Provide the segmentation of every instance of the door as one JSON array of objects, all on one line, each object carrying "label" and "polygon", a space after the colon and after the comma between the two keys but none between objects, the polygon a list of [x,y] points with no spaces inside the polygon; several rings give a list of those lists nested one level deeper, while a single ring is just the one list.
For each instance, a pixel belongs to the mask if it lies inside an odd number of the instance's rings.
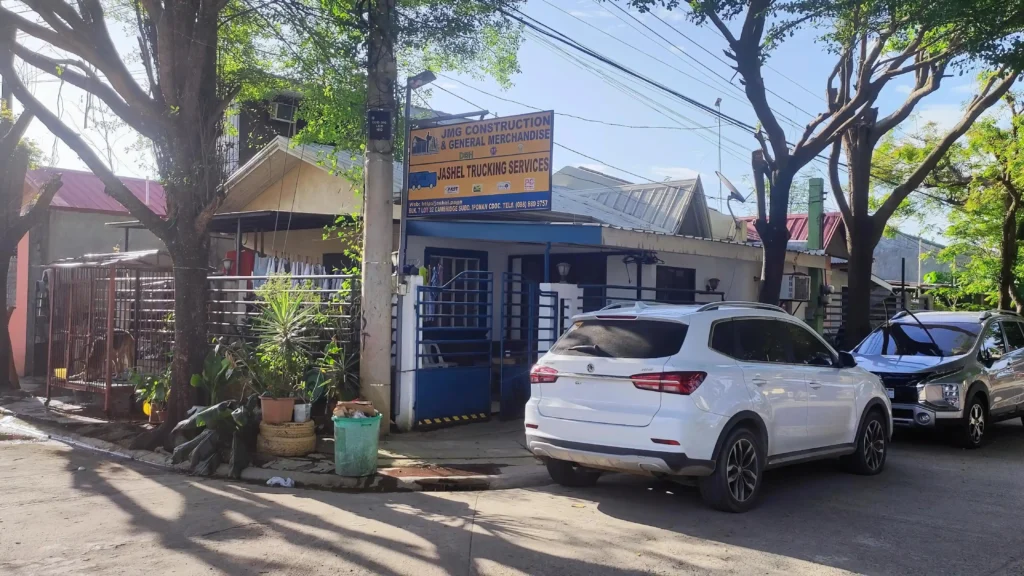
[{"label": "door", "polygon": [[1005,336],[1008,357],[1012,374],[1012,380],[1008,393],[1008,408],[1013,409],[1018,409],[1024,401],[1024,323],[1011,320],[1003,320],[1002,326]]},{"label": "door", "polygon": [[981,352],[989,379],[990,397],[990,412],[994,415],[1006,412],[1016,407],[1012,402],[1014,376],[1011,355],[1007,354],[1005,335],[999,321],[991,321],[982,334]]},{"label": "door", "polygon": [[769,318],[747,318],[718,322],[713,329],[712,344],[715,349],[738,360],[754,404],[766,415],[766,423],[769,433],[769,450],[771,456],[804,450],[811,448],[807,441],[807,382],[799,367],[790,364],[787,342],[788,330],[785,322]]},{"label": "door", "polygon": [[634,376],[648,376],[661,372],[668,359],[679,352],[687,332],[687,324],[664,320],[639,319],[629,316],[599,318],[578,320],[539,363],[543,372],[535,375],[534,380],[540,390],[538,409],[541,415],[560,419],[626,426],[648,426],[660,408],[662,392],[637,387]]},{"label": "door", "polygon": [[839,369],[837,358],[821,339],[807,327],[791,321],[787,326],[793,362],[803,374],[808,385],[807,428],[808,439],[813,448],[834,446],[852,442],[858,424],[856,410],[856,386],[859,379],[848,371]]}]

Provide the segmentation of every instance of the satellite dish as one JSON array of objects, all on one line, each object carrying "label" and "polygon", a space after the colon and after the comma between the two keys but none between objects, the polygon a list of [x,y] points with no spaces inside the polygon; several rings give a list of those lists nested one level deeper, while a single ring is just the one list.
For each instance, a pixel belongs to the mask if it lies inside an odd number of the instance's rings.
[{"label": "satellite dish", "polygon": [[746,199],[736,188],[724,175],[717,171],[715,173],[719,178],[723,184],[730,192],[729,200],[734,200],[742,203],[746,201]]}]

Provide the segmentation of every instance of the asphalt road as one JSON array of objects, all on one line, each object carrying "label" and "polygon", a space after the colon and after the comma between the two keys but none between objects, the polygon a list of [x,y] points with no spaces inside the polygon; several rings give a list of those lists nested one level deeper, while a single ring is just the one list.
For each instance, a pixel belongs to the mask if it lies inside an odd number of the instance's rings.
[{"label": "asphalt road", "polygon": [[811,464],[769,473],[761,507],[740,516],[705,509],[694,489],[637,478],[606,477],[593,489],[573,490],[561,488],[455,493],[352,494],[296,490],[200,480],[112,460],[51,442],[0,442],[0,575],[143,574],[292,574],[301,575],[378,574],[550,574],[554,575],[703,574],[1023,574],[1024,568],[1024,430],[1018,421],[995,426],[991,443],[981,451],[964,451],[927,438],[902,438],[893,446],[885,473],[869,479],[846,474],[831,462]]}]

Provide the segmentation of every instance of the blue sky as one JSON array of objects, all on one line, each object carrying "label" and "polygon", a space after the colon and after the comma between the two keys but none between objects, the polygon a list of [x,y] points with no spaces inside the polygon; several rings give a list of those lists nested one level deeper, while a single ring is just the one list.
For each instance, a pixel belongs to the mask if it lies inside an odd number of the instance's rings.
[{"label": "blue sky", "polygon": [[[718,168],[717,123],[713,117],[650,87],[597,64],[575,51],[560,52],[528,35],[519,55],[521,72],[514,77],[514,86],[505,92],[495,81],[471,76],[444,74],[429,93],[429,106],[449,112],[469,111],[472,107],[454,94],[500,115],[518,114],[531,109],[488,96],[463,84],[534,107],[620,124],[669,127],[676,129],[642,129],[615,127],[557,115],[554,140],[591,158],[555,147],[554,169],[567,164],[586,166],[637,182],[643,180],[616,167],[654,181],[701,175],[711,208],[718,206],[718,181],[713,172]],[[720,96],[722,112],[752,125],[758,122],[730,68],[720,61],[725,43],[716,30],[689,22],[684,11],[656,11],[657,17],[629,12],[654,31],[650,31],[616,8],[625,6],[623,0],[602,3],[595,0],[529,0],[523,11],[597,51],[710,107]],[[815,39],[817,31],[804,30],[773,53],[764,72],[774,109],[800,126],[784,123],[789,141],[796,141],[804,124],[823,107],[824,83],[835,61]],[[84,94],[46,75],[36,74],[22,73],[38,96],[107,157],[103,135],[92,126],[83,131]],[[899,130],[912,133],[918,122],[935,121],[948,127],[958,119],[964,101],[970,98],[971,76],[947,78],[943,88],[919,105],[918,114]],[[756,144],[750,134],[723,124],[723,171],[744,194],[751,190],[749,153]],[[155,176],[151,156],[130,130],[123,129],[111,132],[111,159],[115,173],[138,177]],[[85,169],[80,159],[36,121],[27,133],[58,167]],[[910,77],[890,84],[878,103],[883,114],[895,107],[909,92]],[[905,231],[940,240],[946,224],[937,216],[924,225],[909,221],[900,225]],[[132,31],[111,30],[121,50],[133,50]],[[813,162],[806,173],[823,176],[823,164]],[[738,213],[752,213],[753,201],[744,206],[734,205]],[[141,66],[135,65],[131,72],[143,78]],[[828,209],[835,209],[834,201],[826,194]]]},{"label": "blue sky", "polygon": [[[710,207],[718,207],[718,181],[713,172],[718,168],[717,121],[711,116],[643,84],[599,66],[599,70],[669,109],[668,117],[646,105],[635,95],[625,93],[530,35],[518,55],[522,72],[514,78],[514,87],[504,92],[494,80],[447,74],[439,79],[429,101],[433,109],[462,112],[473,108],[444,89],[501,116],[525,112],[527,108],[488,96],[461,83],[526,105],[628,125],[710,127],[703,130],[632,129],[602,125],[557,115],[554,134],[556,142],[602,161],[598,162],[556,146],[554,168],[569,164],[586,166],[634,181],[641,179],[612,168],[617,167],[655,181],[701,174]],[[701,27],[688,20],[684,11],[656,11],[657,18],[631,11],[651,32],[609,3],[592,0],[529,0],[524,12],[591,48],[706,105],[713,106],[716,98],[722,98],[722,112],[752,125],[758,122],[736,79],[727,85],[733,71],[700,47],[722,58],[725,41],[711,26]],[[836,61],[816,40],[816,31],[807,29],[781,46],[771,57],[764,72],[767,87],[779,96],[770,96],[774,110],[799,124],[799,128],[781,119],[790,141],[798,140],[802,126],[824,107],[824,85]],[[970,98],[971,76],[948,78],[941,89],[918,106],[918,114],[899,129],[904,132],[913,132],[917,124],[929,121],[951,126],[959,117],[963,102]],[[749,156],[756,140],[740,129],[723,124],[723,172],[745,194],[751,189]],[[909,92],[911,78],[889,84],[878,104],[883,114],[897,106]],[[915,222],[905,222],[901,228],[933,239],[944,226],[927,226],[925,231]],[[823,163],[812,163],[805,172],[824,177]],[[586,56],[573,52],[574,56],[596,67]],[[753,200],[746,206],[736,211],[752,212]],[[835,202],[827,195],[828,209],[835,209]]]}]

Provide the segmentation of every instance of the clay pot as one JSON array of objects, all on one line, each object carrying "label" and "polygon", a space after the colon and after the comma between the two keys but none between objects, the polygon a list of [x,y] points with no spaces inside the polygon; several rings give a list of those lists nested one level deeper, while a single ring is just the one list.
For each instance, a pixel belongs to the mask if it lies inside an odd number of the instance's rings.
[{"label": "clay pot", "polygon": [[295,398],[281,398],[261,397],[262,421],[271,424],[281,424],[292,420]]},{"label": "clay pot", "polygon": [[162,410],[152,409],[149,416],[149,424],[161,424],[165,421],[166,417],[166,411]]}]

